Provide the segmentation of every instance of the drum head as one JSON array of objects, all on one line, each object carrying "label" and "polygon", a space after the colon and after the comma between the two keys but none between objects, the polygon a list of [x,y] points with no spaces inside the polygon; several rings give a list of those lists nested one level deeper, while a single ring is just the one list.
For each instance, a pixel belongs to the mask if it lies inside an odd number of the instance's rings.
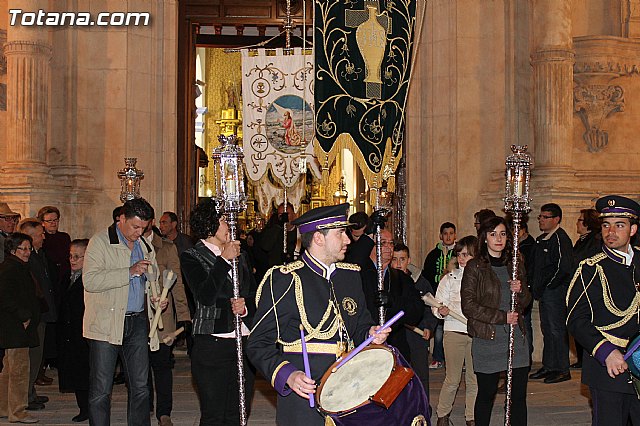
[{"label": "drum head", "polygon": [[335,413],[348,411],[365,403],[383,386],[389,377],[395,365],[395,359],[393,353],[387,349],[381,348],[372,348],[360,352],[334,373],[329,375],[319,396],[319,404],[324,411]]},{"label": "drum head", "polygon": [[640,379],[640,345],[637,344],[640,342],[640,335],[636,335],[635,337],[631,339],[626,349],[633,351],[631,355],[627,358],[627,362],[629,371],[636,379]]}]

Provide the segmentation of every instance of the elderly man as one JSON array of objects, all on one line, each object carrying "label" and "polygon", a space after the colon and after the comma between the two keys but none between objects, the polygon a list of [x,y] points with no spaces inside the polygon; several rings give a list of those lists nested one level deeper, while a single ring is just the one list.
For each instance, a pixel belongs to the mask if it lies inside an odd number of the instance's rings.
[{"label": "elderly man", "polygon": [[[254,327],[248,339],[247,353],[251,361],[264,376],[271,379],[271,384],[278,393],[277,412],[277,423],[282,426],[295,425],[321,426],[325,424],[321,415],[308,405],[309,394],[316,393],[316,383],[336,359],[336,355],[357,345],[377,330],[366,307],[357,265],[342,263],[349,241],[345,229],[348,225],[346,218],[347,204],[312,209],[293,222],[300,230],[303,246],[306,250],[299,260],[286,265],[273,267],[267,273],[258,290],[259,297]],[[316,336],[308,341],[309,358],[311,378],[306,376],[300,351],[300,324],[304,327],[305,334],[312,333]],[[389,329],[378,334],[374,341],[379,344],[385,342]],[[324,330],[319,336],[317,330]]]},{"label": "elderly man", "polygon": [[15,231],[16,226],[20,219],[20,214],[11,210],[7,203],[0,203],[0,263],[4,262],[4,241],[6,237],[10,234]]},{"label": "elderly man", "polygon": [[[148,284],[145,275],[150,265],[157,271],[156,255],[151,246],[141,237],[153,215],[153,209],[146,200],[140,198],[128,201],[122,206],[119,221],[92,237],[85,253],[85,262],[83,272],[83,281],[85,288],[85,309],[83,325],[83,336],[88,339],[90,352],[89,415],[90,425],[110,425],[111,394],[115,365],[119,354],[123,359],[123,365],[129,388],[127,419],[128,425],[150,425],[148,380],[149,360],[148,348],[158,351],[159,345],[157,335],[148,342],[149,323],[145,310],[145,302],[150,310],[149,303],[158,299],[144,298]],[[159,308],[166,308],[166,301]]]},{"label": "elderly man", "polygon": [[611,195],[598,199],[596,206],[602,220],[602,250],[597,254],[581,262],[570,284],[566,300],[568,311],[567,324],[570,332],[590,356],[584,356],[582,367],[582,382],[589,387],[593,403],[592,422],[593,426],[640,424],[640,403],[627,370],[628,366],[623,357],[628,342],[640,331],[638,284],[640,280],[640,251],[630,245],[631,237],[637,233],[640,207],[635,201],[619,196]]}]

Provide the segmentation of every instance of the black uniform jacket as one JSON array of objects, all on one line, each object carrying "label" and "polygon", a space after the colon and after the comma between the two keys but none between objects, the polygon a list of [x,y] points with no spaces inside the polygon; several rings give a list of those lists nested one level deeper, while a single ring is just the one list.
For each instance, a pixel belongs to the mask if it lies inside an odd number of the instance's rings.
[{"label": "black uniform jacket", "polygon": [[291,391],[285,382],[290,374],[297,370],[304,371],[301,343],[300,324],[304,326],[305,339],[308,351],[311,377],[318,383],[325,372],[337,359],[338,343],[343,342],[349,350],[366,339],[370,328],[374,323],[367,309],[357,265],[336,262],[335,269],[331,273],[305,251],[299,261],[271,268],[265,276],[258,289],[255,321],[247,343],[247,355],[256,368],[267,378],[278,393],[278,424],[323,424],[322,418],[309,408],[308,402]]},{"label": "black uniform jacket", "polygon": [[587,357],[583,360],[582,382],[591,387],[608,391],[634,394],[628,373],[620,374],[613,379],[608,375],[605,365],[605,360],[612,351],[617,349],[623,352],[629,341],[640,330],[639,323],[640,295],[636,287],[640,280],[640,251],[634,248],[634,255],[631,266],[625,265],[624,258],[604,245],[600,253],[581,262],[571,282],[567,296],[568,317],[567,322],[569,331],[591,356]]}]

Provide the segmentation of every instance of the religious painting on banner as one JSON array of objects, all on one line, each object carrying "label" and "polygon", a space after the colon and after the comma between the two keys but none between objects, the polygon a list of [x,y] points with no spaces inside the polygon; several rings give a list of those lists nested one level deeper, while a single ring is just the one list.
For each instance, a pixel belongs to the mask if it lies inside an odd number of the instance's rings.
[{"label": "religious painting on banner", "polygon": [[350,149],[369,185],[380,188],[384,180],[388,181],[388,189],[393,191],[395,170],[399,162],[405,133],[405,108],[412,66],[412,55],[416,15],[416,0],[315,0],[315,52],[316,70],[315,97],[317,156],[322,165],[327,166],[333,162],[337,153],[342,149]]},{"label": "religious painting on banner", "polygon": [[[255,182],[259,181],[269,169],[274,177],[280,180],[285,187],[292,187],[306,171],[307,166],[314,166],[313,151],[314,120],[313,103],[313,60],[312,51],[297,48],[290,52],[278,49],[243,50],[242,55],[243,132],[246,169],[248,177]],[[316,172],[319,176],[319,169],[315,166]]]}]

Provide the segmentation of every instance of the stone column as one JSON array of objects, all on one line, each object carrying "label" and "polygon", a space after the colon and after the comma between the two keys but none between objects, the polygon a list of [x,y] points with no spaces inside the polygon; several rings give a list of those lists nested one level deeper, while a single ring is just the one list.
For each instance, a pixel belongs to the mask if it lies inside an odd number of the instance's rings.
[{"label": "stone column", "polygon": [[573,75],[574,53],[572,41],[572,31],[571,12],[572,0],[535,0],[534,5],[534,45],[532,59],[534,82],[534,131],[536,167],[570,168],[571,164],[573,97]]},{"label": "stone column", "polygon": [[[4,47],[7,65],[7,142],[5,170],[15,169],[30,173],[46,170],[46,159],[50,74],[50,63],[52,52],[48,39],[48,29],[43,26],[19,26],[20,17],[17,17],[17,24],[8,27],[7,42]],[[8,9],[21,9],[25,11],[36,11],[40,9],[47,9],[47,2],[36,0],[25,1],[19,0],[10,0]]]}]

